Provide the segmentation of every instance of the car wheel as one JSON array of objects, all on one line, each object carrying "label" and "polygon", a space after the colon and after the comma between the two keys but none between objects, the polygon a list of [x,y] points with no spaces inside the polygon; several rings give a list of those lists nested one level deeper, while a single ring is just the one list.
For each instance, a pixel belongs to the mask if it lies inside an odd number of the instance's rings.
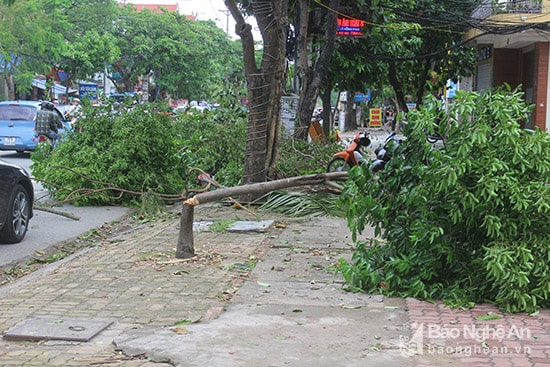
[{"label": "car wheel", "polygon": [[8,205],[8,213],[4,227],[0,232],[0,241],[3,243],[17,243],[22,241],[27,231],[30,217],[30,210],[29,195],[26,189],[22,186],[17,184],[12,191]]}]

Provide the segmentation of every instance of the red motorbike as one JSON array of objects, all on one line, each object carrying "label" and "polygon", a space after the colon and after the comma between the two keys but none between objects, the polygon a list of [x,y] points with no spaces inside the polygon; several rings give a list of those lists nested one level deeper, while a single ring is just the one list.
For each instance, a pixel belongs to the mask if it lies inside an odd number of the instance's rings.
[{"label": "red motorbike", "polygon": [[335,153],[332,158],[327,167],[327,172],[335,172],[346,171],[353,167],[358,165],[362,162],[367,162],[369,161],[361,150],[361,147],[368,147],[371,143],[371,142],[368,132],[357,132],[355,135],[351,143],[342,151]]}]

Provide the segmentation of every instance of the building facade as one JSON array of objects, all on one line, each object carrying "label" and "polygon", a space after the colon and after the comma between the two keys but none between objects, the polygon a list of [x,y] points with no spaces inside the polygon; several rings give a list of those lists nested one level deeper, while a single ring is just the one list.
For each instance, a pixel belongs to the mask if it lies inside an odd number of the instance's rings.
[{"label": "building facade", "polygon": [[524,122],[524,127],[532,129],[538,127],[550,133],[550,82],[549,78],[550,64],[550,0],[511,0],[505,1],[485,0],[472,15],[473,20],[479,23],[479,27],[467,33],[467,38],[477,51],[477,58],[474,76],[470,84],[472,89],[478,91],[484,91],[507,83],[514,88],[521,85],[527,102],[534,105],[534,109],[528,121]]},{"label": "building facade", "polygon": [[180,12],[179,1],[173,0],[119,0],[119,5],[133,5],[137,11],[141,11],[147,9],[152,12],[159,12],[163,9],[174,12]]}]

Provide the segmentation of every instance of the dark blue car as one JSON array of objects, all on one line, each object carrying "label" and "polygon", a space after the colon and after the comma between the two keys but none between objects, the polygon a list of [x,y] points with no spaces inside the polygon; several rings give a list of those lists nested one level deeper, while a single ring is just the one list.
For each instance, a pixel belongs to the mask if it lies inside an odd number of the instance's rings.
[{"label": "dark blue car", "polygon": [[32,182],[27,172],[22,168],[4,161],[0,160],[0,243],[17,243],[23,240],[28,229],[29,222],[33,215],[34,192]]},{"label": "dark blue car", "polygon": [[[40,108],[40,101],[5,101],[0,103],[0,150],[7,151],[16,151],[20,153],[27,151],[34,151],[38,142],[35,132],[35,123],[36,113]],[[65,128],[59,131],[61,135],[66,130],[70,129],[70,125],[65,119],[61,111],[56,108],[54,110],[59,116]]]}]

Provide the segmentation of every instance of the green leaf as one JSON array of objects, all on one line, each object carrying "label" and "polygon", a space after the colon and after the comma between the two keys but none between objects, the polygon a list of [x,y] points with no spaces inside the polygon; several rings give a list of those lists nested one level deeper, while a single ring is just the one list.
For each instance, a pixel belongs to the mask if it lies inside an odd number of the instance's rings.
[{"label": "green leaf", "polygon": [[192,324],[192,323],[196,322],[196,321],[185,319],[186,320],[182,320],[174,323],[174,326],[179,326]]},{"label": "green leaf", "polygon": [[479,320],[493,320],[500,319],[501,317],[501,316],[496,314],[488,313],[489,314],[479,316],[474,319]]}]

